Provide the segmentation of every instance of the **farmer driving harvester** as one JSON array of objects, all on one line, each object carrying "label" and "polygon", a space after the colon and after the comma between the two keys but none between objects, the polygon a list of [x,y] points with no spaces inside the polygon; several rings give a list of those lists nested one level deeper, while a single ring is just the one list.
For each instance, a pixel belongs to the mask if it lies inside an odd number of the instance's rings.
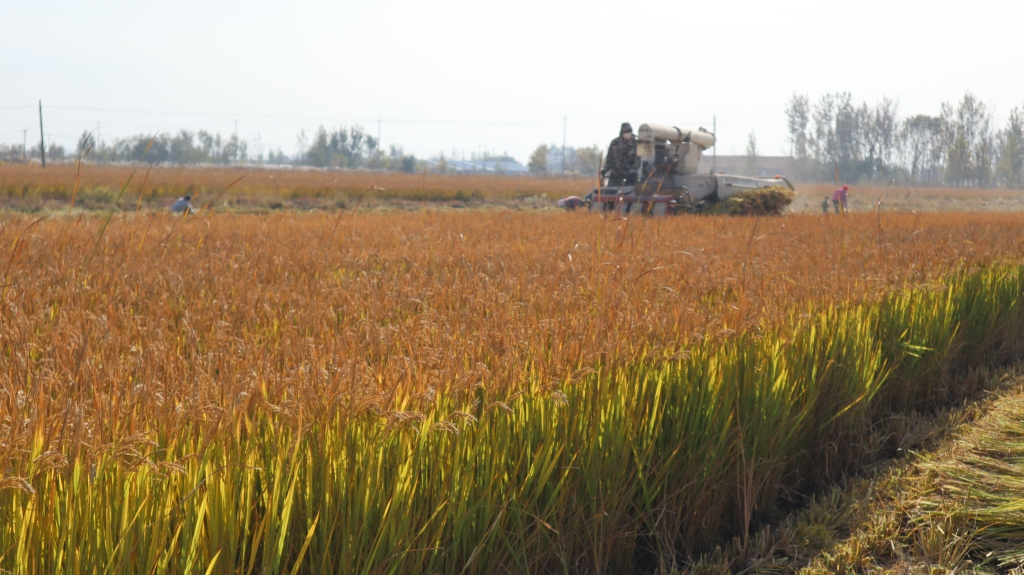
[{"label": "farmer driving harvester", "polygon": [[622,123],[620,130],[620,136],[610,143],[604,168],[602,170],[602,175],[608,176],[608,185],[614,186],[629,185],[635,184],[637,179],[637,170],[639,166],[639,159],[637,155],[637,143],[629,123]]}]

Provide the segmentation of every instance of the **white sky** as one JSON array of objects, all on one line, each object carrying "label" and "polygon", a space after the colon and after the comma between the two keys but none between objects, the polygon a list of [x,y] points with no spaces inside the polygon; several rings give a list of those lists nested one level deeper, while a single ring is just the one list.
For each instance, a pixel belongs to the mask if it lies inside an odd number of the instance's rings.
[{"label": "white sky", "polygon": [[1004,123],[1009,108],[1024,104],[1024,2],[1017,0],[823,2],[819,0],[597,1],[522,1],[498,3],[462,0],[292,1],[28,1],[0,0],[0,142],[20,142],[25,128],[30,142],[38,142],[37,100],[42,99],[47,137],[72,149],[82,131],[100,124],[103,137],[203,128],[230,135],[237,119],[239,135],[293,154],[299,129],[359,124],[374,134],[380,117],[383,145],[397,143],[421,157],[452,151],[506,151],[523,161],[539,143],[561,143],[566,116],[568,145],[607,144],[623,121],[710,127],[717,114],[720,154],[743,153],[748,133],[755,131],[764,155],[787,152],[784,106],[793,92],[809,93],[813,101],[826,92],[851,91],[856,100],[873,102],[884,95],[899,99],[901,115],[938,112],[941,102],[959,100],[968,89],[995,109],[997,123]]}]

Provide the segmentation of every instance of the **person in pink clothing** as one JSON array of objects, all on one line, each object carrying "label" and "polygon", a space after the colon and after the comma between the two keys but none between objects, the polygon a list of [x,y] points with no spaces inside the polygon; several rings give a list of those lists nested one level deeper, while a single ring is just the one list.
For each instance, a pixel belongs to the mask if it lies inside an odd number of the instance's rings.
[{"label": "person in pink clothing", "polygon": [[844,213],[848,212],[848,193],[849,187],[845,184],[840,188],[836,189],[832,197],[834,207],[837,215],[842,211]]}]

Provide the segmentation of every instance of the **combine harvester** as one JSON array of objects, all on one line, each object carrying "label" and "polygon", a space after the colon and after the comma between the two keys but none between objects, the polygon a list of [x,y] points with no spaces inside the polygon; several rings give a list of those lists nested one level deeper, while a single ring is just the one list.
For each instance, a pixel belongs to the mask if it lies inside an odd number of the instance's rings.
[{"label": "combine harvester", "polygon": [[698,174],[698,168],[704,151],[715,144],[715,135],[702,129],[688,130],[654,124],[642,124],[638,131],[637,154],[640,161],[635,185],[608,185],[607,178],[602,178],[598,186],[580,202],[596,211],[616,211],[622,213],[641,213],[657,216],[680,213],[777,214],[792,202],[794,187],[786,178],[777,175],[773,178],[757,178],[717,173]]}]

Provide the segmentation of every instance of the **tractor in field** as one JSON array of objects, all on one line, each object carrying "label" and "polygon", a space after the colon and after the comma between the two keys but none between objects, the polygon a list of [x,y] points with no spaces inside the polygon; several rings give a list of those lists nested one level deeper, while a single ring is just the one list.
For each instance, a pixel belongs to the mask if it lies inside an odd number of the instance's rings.
[{"label": "tractor in field", "polygon": [[634,183],[609,181],[607,177],[602,176],[597,187],[582,200],[593,211],[616,211],[622,213],[641,213],[658,216],[667,214],[711,212],[728,213],[777,214],[792,202],[794,187],[785,177],[758,178],[709,172],[705,174],[698,173],[701,159],[705,150],[715,145],[715,135],[703,129],[689,130],[655,124],[644,124],[639,127],[637,141],[637,155],[639,162]]}]

